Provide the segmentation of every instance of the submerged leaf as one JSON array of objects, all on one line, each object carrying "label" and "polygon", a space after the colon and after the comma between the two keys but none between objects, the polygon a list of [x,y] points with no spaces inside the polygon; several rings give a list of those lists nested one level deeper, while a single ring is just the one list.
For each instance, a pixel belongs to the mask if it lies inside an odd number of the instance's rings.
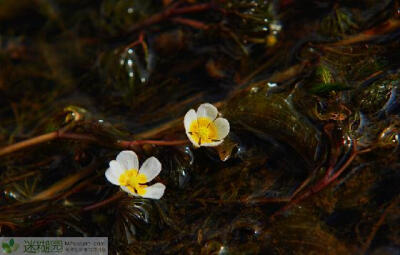
[{"label": "submerged leaf", "polygon": [[342,83],[319,83],[321,84],[316,84],[308,91],[313,94],[323,95],[333,91],[342,91],[349,90],[352,88]]},{"label": "submerged leaf", "polygon": [[223,113],[226,118],[232,121],[232,125],[236,125],[231,130],[247,130],[255,134],[259,139],[266,140],[274,140],[283,143],[293,149],[302,156],[307,163],[312,165],[324,158],[325,146],[321,132],[318,128],[311,123],[305,115],[298,111],[293,99],[298,91],[293,90],[292,93],[284,92],[274,92],[267,84],[254,92],[243,91],[228,101],[224,107]]}]

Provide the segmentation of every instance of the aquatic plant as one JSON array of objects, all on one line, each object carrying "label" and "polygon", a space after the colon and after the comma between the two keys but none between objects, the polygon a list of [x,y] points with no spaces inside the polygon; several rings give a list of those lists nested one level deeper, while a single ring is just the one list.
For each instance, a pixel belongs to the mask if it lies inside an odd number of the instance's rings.
[{"label": "aquatic plant", "polygon": [[[327,0],[229,1],[178,0],[26,1],[3,0],[0,4],[0,233],[4,236],[108,236],[111,254],[396,254],[399,249],[399,111],[400,29],[398,0],[331,1]],[[119,167],[117,177],[109,164],[122,151],[134,151],[142,159],[156,157],[163,168],[152,182],[162,182],[166,189],[161,199],[145,199],[143,183],[152,178],[140,176],[139,164]],[[211,102],[206,108],[213,113],[205,125],[191,127],[199,112],[194,110],[205,102]],[[216,129],[209,130],[219,117],[215,106],[227,121],[220,138]],[[134,188],[134,195],[120,190],[120,184]],[[137,169],[121,176],[121,168],[128,169]],[[193,118],[184,123],[187,112]],[[116,186],[107,181],[106,173]]]},{"label": "aquatic plant", "polygon": [[138,157],[134,151],[123,151],[118,154],[117,159],[110,162],[110,168],[106,170],[105,175],[108,181],[115,185],[119,185],[121,189],[135,196],[140,196],[145,198],[160,199],[164,193],[165,187],[162,183],[158,183],[148,186],[147,183],[151,182],[161,171],[161,164],[157,158],[153,157],[147,159],[139,169]]},{"label": "aquatic plant", "polygon": [[208,103],[199,105],[197,112],[193,109],[189,110],[186,114],[184,118],[184,124],[186,133],[189,139],[195,147],[206,146],[216,146],[220,145],[228,134],[230,129],[229,122],[225,119],[218,116],[218,110],[212,105]]}]

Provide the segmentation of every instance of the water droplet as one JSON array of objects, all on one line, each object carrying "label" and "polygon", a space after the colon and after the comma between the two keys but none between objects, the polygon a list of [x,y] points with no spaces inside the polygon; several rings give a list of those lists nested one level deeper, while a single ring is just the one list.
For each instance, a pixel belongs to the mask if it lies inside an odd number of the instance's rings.
[{"label": "water droplet", "polygon": [[185,146],[184,153],[188,155],[190,160],[189,163],[191,165],[193,165],[194,161],[194,155],[192,151],[189,146]]},{"label": "water droplet", "polygon": [[7,190],[5,190],[4,193],[5,196],[10,198],[17,199],[18,197],[19,196],[15,193],[11,191]]},{"label": "water droplet", "polygon": [[258,87],[252,87],[250,91],[251,91],[251,93],[255,94],[256,93],[260,90],[259,89]]},{"label": "water droplet", "polygon": [[379,138],[380,143],[384,146],[389,146],[398,145],[399,143],[399,138],[398,127],[394,125],[391,125],[383,130],[380,135]]},{"label": "water droplet", "polygon": [[220,255],[225,254],[226,248],[223,246],[221,246],[218,254],[222,254]]},{"label": "water droplet", "polygon": [[70,201],[66,199],[66,200],[63,201],[63,205],[68,207],[73,206],[73,202],[72,204],[71,201]]},{"label": "water droplet", "polygon": [[270,25],[271,30],[276,31],[280,31],[282,28],[282,24],[278,21],[272,21]]}]

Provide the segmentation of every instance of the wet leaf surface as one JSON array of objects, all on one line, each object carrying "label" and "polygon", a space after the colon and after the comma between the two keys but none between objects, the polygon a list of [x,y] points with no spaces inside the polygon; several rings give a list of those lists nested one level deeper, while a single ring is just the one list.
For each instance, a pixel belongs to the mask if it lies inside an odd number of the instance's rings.
[{"label": "wet leaf surface", "polygon": [[[108,236],[111,254],[399,254],[399,132],[400,128],[399,83],[399,5],[399,1],[286,1],[161,1],[155,0],[56,1],[1,1],[0,7],[0,235],[5,236]],[[134,149],[141,161],[154,155],[162,162],[162,172],[155,180],[167,186],[165,194],[159,201],[129,196],[107,181],[104,175],[109,163],[122,149]],[[230,132],[221,146],[194,148],[187,140],[183,124],[184,113],[204,102],[213,103],[230,123]]]}]

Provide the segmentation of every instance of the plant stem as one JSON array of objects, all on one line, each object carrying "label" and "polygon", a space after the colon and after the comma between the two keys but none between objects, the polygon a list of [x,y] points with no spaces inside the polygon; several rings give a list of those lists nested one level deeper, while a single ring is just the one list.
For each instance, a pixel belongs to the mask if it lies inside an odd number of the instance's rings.
[{"label": "plant stem", "polygon": [[120,198],[123,194],[122,192],[118,192],[109,198],[106,199],[97,203],[87,206],[82,209],[84,211],[88,211],[93,210],[106,205]]},{"label": "plant stem", "polygon": [[[104,144],[99,139],[91,135],[86,134],[68,133],[64,133],[59,131],[55,131],[50,133],[42,135],[4,147],[0,149],[0,157],[20,150],[57,139],[67,139],[83,141],[92,142],[100,144]],[[146,144],[150,144],[164,146],[168,146],[183,145],[188,144],[188,140],[173,140],[169,141],[159,140],[134,140],[132,141],[117,141],[115,145],[122,148],[129,148]]]},{"label": "plant stem", "polygon": [[327,174],[313,186],[298,196],[294,195],[288,204],[276,212],[271,216],[271,220],[272,219],[281,214],[291,208],[295,205],[312,195],[317,193],[325,188],[338,178],[347,168],[358,154],[358,152],[356,149],[356,142],[354,142],[351,153],[349,157],[343,165],[332,175],[332,169],[334,169],[334,166],[330,166],[327,171]]},{"label": "plant stem", "polygon": [[367,240],[363,246],[360,254],[366,254],[369,247],[370,247],[371,243],[376,235],[377,232],[381,226],[383,224],[386,217],[390,210],[392,210],[395,205],[398,204],[399,200],[399,197],[397,197],[388,205],[382,214],[379,219],[376,223],[372,228],[370,235],[369,235]]},{"label": "plant stem", "polygon": [[57,132],[53,132],[51,133],[50,133],[33,138],[20,142],[10,145],[0,149],[0,156],[2,156],[31,146],[45,142],[55,139],[57,136]]},{"label": "plant stem", "polygon": [[184,14],[199,12],[204,11],[210,9],[214,7],[214,4],[210,3],[205,3],[203,4],[199,4],[186,7],[176,8],[177,5],[174,5],[169,8],[146,19],[142,22],[132,27],[129,31],[129,33],[132,33],[141,29],[161,22],[170,18],[171,17]]},{"label": "plant stem", "polygon": [[208,26],[202,22],[190,19],[189,19],[178,17],[172,19],[173,22],[189,26],[195,28],[195,29],[206,30],[208,29]]},{"label": "plant stem", "polygon": [[60,138],[65,139],[79,140],[83,140],[93,142],[97,141],[98,140],[94,137],[89,135],[70,133],[63,133],[58,130],[47,134],[42,135],[23,141],[1,148],[0,149],[0,156],[3,156],[29,147],[40,144]]},{"label": "plant stem", "polygon": [[167,146],[184,145],[189,143],[188,140],[173,140],[169,141],[159,140],[134,140],[132,141],[119,141],[117,142],[118,146],[122,147],[123,148],[129,148],[133,146],[143,145],[145,144],[149,144],[163,146]]},{"label": "plant stem", "polygon": [[71,187],[81,180],[89,175],[96,169],[97,165],[98,164],[93,164],[82,170],[74,174],[69,176],[54,184],[52,186],[45,190],[32,197],[30,201],[35,201],[48,200],[54,198],[58,193]]}]

